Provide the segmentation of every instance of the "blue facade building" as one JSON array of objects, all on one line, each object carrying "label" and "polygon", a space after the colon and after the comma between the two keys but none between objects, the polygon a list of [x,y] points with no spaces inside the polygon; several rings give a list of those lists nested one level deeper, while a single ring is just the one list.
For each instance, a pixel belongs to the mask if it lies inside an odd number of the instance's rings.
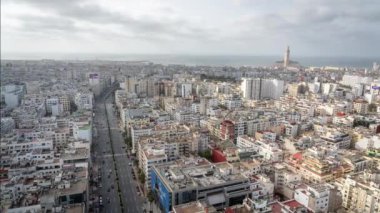
[{"label": "blue facade building", "polygon": [[158,165],[153,167],[150,174],[151,178],[151,189],[153,194],[158,202],[161,209],[166,213],[170,212],[174,206],[187,203],[198,200],[203,201],[219,210],[221,210],[232,205],[241,204],[245,198],[252,197],[253,189],[249,178],[241,174],[233,169],[233,165],[227,162],[222,162],[222,163],[191,166],[177,165],[174,161],[172,164]]},{"label": "blue facade building", "polygon": [[162,181],[158,176],[158,175],[154,170],[150,173],[151,177],[151,189],[153,194],[156,195],[159,201],[160,206],[164,211],[165,212],[169,212],[171,209],[172,208],[171,203],[171,193],[169,193],[169,189],[168,188]]}]

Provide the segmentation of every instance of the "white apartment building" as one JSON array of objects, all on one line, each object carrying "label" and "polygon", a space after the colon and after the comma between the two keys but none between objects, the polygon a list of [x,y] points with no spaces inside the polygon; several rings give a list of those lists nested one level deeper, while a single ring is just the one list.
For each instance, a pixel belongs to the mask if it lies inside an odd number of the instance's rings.
[{"label": "white apartment building", "polygon": [[181,95],[183,98],[187,98],[191,97],[192,93],[192,84],[190,83],[182,83],[181,86]]},{"label": "white apartment building", "polygon": [[136,153],[138,147],[137,143],[139,139],[139,137],[143,136],[147,136],[152,134],[153,130],[153,126],[149,125],[132,125],[131,129],[132,147],[132,153]]},{"label": "white apartment building", "polygon": [[286,123],[285,126],[285,135],[292,137],[296,137],[298,135],[299,129],[299,125],[296,123]]},{"label": "white apartment building", "polygon": [[146,178],[146,180],[145,184],[147,189],[150,190],[150,186],[151,180],[150,173],[152,166],[167,162],[168,158],[163,147],[160,147],[156,146],[158,147],[145,148],[141,151],[141,155],[139,155],[139,161],[140,167],[144,173]]},{"label": "white apartment building", "polygon": [[380,149],[380,138],[378,135],[374,135],[372,136],[366,136],[359,138],[355,144],[355,149],[363,151],[365,151],[369,149]]},{"label": "white apartment building", "polygon": [[266,160],[272,162],[278,162],[283,160],[284,155],[283,150],[279,148],[278,144],[271,142],[264,142],[256,140],[247,136],[243,135],[244,136],[239,136],[237,139],[237,147],[242,148],[252,148],[261,155],[263,156],[264,160]]},{"label": "white apartment building", "polygon": [[243,93],[243,98],[246,99],[250,99],[257,100],[261,99],[261,79],[255,78],[245,78],[241,79],[243,80],[241,84],[241,90]]},{"label": "white apartment building", "polygon": [[369,84],[373,81],[372,77],[365,77],[354,75],[345,74],[342,79],[341,83],[345,85],[347,85],[352,87],[356,86],[354,85],[360,83],[363,84]]},{"label": "white apartment building", "polygon": [[281,150],[277,143],[273,143],[269,142],[270,143],[266,143],[259,141],[256,142],[259,144],[259,154],[263,156],[265,160],[272,162],[278,162],[282,161],[284,157],[284,153],[282,149]]},{"label": "white apartment building", "polygon": [[241,107],[242,105],[242,101],[240,96],[234,94],[230,94],[228,95],[223,95],[220,102],[222,102],[220,103],[226,107],[226,108],[230,110]]},{"label": "white apartment building", "polygon": [[255,138],[261,140],[259,139],[267,140],[273,142],[277,141],[276,140],[276,133],[269,131],[259,131],[255,133]]},{"label": "white apartment building", "polygon": [[284,85],[284,81],[275,79],[264,79],[262,80],[261,91],[261,98],[278,99],[283,95]]},{"label": "white apartment building", "polygon": [[32,139],[34,140],[30,140],[22,141],[20,142],[16,140],[8,143],[5,145],[4,150],[6,153],[7,154],[15,154],[23,152],[30,152],[34,150],[34,149],[38,149],[53,150],[53,142],[52,140],[40,139]]},{"label": "white apartment building", "polygon": [[61,159],[46,159],[40,163],[39,162],[36,166],[36,175],[39,177],[41,177],[54,174],[58,174],[61,172],[63,164],[63,160]]},{"label": "white apartment building", "polygon": [[93,97],[93,93],[87,92],[89,93],[85,93],[79,92],[75,94],[74,101],[75,105],[79,108],[78,109],[92,110],[93,106],[94,99]]},{"label": "white apartment building", "polygon": [[255,145],[254,142],[255,144],[255,139],[247,136],[245,135],[241,135],[243,136],[238,136],[236,145],[237,145],[238,148],[249,148],[254,146]]},{"label": "white apartment building", "polygon": [[192,113],[200,113],[200,104],[198,103],[192,103],[191,108]]},{"label": "white apartment building", "polygon": [[2,85],[1,92],[1,96],[4,97],[4,101],[8,108],[14,108],[20,105],[22,97],[23,97],[24,93],[24,86],[20,85],[11,84],[3,86]]},{"label": "white apartment building", "polygon": [[292,190],[288,190],[288,189],[293,187],[293,186],[297,185],[302,182],[302,176],[299,174],[292,171],[288,169],[282,164],[276,164],[274,167],[274,186],[277,191],[281,192],[286,196],[290,198],[293,198],[293,188]]},{"label": "white apartment building", "polygon": [[351,211],[359,212],[378,213],[380,212],[380,204],[379,200],[380,194],[380,174],[377,172],[366,171],[364,172],[348,175],[345,180],[342,189],[343,207]]},{"label": "white apartment building", "polygon": [[350,148],[351,142],[352,137],[348,134],[336,131],[335,132],[331,132],[329,131],[322,135],[321,138],[330,144],[333,145],[338,148],[342,149],[346,149]]},{"label": "white apartment building", "polygon": [[200,118],[198,117],[200,116],[198,116],[190,111],[188,110],[182,110],[175,112],[174,116],[176,121],[177,121],[181,124],[189,122],[195,121]]},{"label": "white apartment building", "polygon": [[139,166],[143,171],[147,179],[146,184],[150,190],[150,173],[152,166],[167,162],[176,160],[183,156],[188,156],[191,150],[192,144],[193,142],[192,137],[177,136],[171,138],[163,137],[149,138],[151,137],[143,138],[139,138],[141,139],[138,143],[138,150]]},{"label": "white apartment building", "polygon": [[47,98],[45,101],[46,107],[46,111],[47,113],[52,115],[55,116],[61,115],[63,112],[64,111],[63,104],[61,104],[58,97],[50,97],[52,98]]},{"label": "white apartment building", "polygon": [[254,135],[257,131],[261,131],[268,130],[272,127],[277,126],[279,123],[276,118],[274,118],[269,116],[267,117],[263,117],[255,119],[246,120],[246,134],[249,135]]},{"label": "white apartment building", "polygon": [[298,202],[302,204],[304,206],[312,210],[315,212],[327,213],[328,212],[329,202],[330,188],[325,184],[315,184],[317,185],[309,186],[305,189],[301,188],[295,190],[295,192],[294,199]]}]

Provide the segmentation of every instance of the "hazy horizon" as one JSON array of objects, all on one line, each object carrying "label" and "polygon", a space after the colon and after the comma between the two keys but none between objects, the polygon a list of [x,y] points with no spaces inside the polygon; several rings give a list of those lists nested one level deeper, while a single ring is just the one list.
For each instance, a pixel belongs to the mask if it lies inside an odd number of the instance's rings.
[{"label": "hazy horizon", "polygon": [[[2,57],[2,60],[43,60],[43,59],[75,61],[89,61],[93,60],[104,61],[146,61],[158,64],[178,64],[189,65],[232,66],[270,66],[274,64],[274,62],[281,60],[283,56],[279,55],[225,55],[193,54],[113,54],[107,53],[103,54],[81,53],[73,53],[69,54],[59,53],[51,53],[47,54],[35,53],[22,53],[20,54],[15,54],[10,57]],[[304,66],[334,66],[347,67],[368,68],[372,67],[372,62],[379,62],[380,58],[378,57],[365,57],[343,56],[335,56],[331,57],[323,56],[291,56],[291,60],[297,61]]]}]

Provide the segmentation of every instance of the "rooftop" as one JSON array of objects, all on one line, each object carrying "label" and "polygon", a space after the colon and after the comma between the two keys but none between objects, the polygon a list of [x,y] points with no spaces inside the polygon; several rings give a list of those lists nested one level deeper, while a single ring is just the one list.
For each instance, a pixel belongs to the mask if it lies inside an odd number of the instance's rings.
[{"label": "rooftop", "polygon": [[174,163],[160,166],[156,166],[156,168],[169,186],[172,190],[176,190],[185,188],[200,187],[208,187],[212,185],[221,185],[231,181],[248,180],[248,178],[240,173],[240,171],[234,170],[232,164],[225,162],[220,163],[211,164],[206,164],[191,166],[183,167],[178,165]]},{"label": "rooftop", "polygon": [[203,213],[210,212],[208,213],[216,212],[216,210],[212,207],[207,207],[207,204],[203,202],[197,201],[179,205],[173,207],[173,212],[176,213]]},{"label": "rooftop", "polygon": [[71,184],[69,188],[61,189],[58,190],[57,195],[60,196],[68,195],[79,194],[84,193],[87,189],[87,179],[83,179],[75,182],[71,182]]}]

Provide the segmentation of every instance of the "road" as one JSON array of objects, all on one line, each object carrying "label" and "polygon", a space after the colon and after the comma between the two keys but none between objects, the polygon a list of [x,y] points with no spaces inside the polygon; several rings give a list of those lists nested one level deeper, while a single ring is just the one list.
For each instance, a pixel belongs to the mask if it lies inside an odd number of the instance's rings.
[{"label": "road", "polygon": [[109,124],[110,125],[111,137],[113,145],[115,161],[118,172],[119,178],[119,183],[121,191],[122,198],[125,205],[126,212],[130,213],[134,213],[143,212],[144,198],[138,195],[137,190],[138,185],[136,181],[132,176],[132,169],[130,165],[133,162],[128,157],[126,149],[127,145],[124,143],[124,139],[122,135],[122,132],[118,125],[118,120],[114,109],[112,103],[112,98],[107,99],[106,106]]},{"label": "road", "polygon": [[[94,167],[101,175],[101,182],[102,188],[98,189],[97,196],[101,195],[103,197],[103,201],[104,207],[100,207],[100,212],[104,212],[117,213],[121,212],[120,201],[117,189],[115,168],[113,161],[111,147],[109,134],[108,125],[106,121],[106,112],[104,102],[96,102],[95,112],[94,123],[96,127],[97,136],[93,138],[93,154],[96,160],[95,161]],[[108,197],[110,199],[110,203],[107,202]],[[114,185],[114,189],[111,188],[111,185]]]},{"label": "road", "polygon": [[[133,178],[130,163],[133,163],[128,157],[126,149],[127,146],[124,142],[121,130],[118,125],[118,120],[112,105],[113,99],[112,95],[110,96],[110,92],[106,92],[103,96],[97,99],[95,109],[95,115],[94,120],[95,128],[97,133],[93,140],[93,156],[95,160],[93,167],[96,172],[94,176],[97,176],[97,172],[99,171],[101,175],[101,182],[102,188],[95,190],[93,196],[98,197],[100,194],[103,198],[104,207],[100,207],[100,212],[115,213],[121,212],[134,213],[144,212],[144,204],[145,198],[138,195],[137,190],[138,183]],[[118,187],[120,187],[120,197],[118,191]],[[110,203],[106,202],[109,197]],[[114,169],[116,165],[117,171]],[[123,208],[120,207],[122,203]]]}]

